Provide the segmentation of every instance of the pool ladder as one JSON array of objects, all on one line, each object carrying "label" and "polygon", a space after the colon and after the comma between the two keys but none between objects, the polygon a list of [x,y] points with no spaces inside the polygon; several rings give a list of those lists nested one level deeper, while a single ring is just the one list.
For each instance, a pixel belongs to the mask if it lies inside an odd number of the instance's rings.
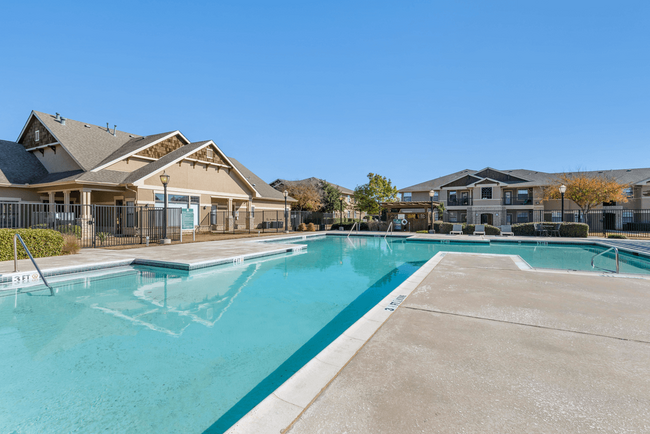
[{"label": "pool ladder", "polygon": [[[609,249],[597,254],[593,256],[591,260],[591,264],[592,268],[597,268],[601,270],[614,273],[614,272],[618,274],[620,269],[619,264],[619,250],[617,247],[613,247]],[[611,270],[599,267],[596,267],[594,264],[595,259],[600,256],[612,250],[614,250],[615,254],[616,270]]]},{"label": "pool ladder", "polygon": [[358,223],[356,222],[355,221],[347,236],[349,238],[355,227],[355,225],[356,227]]},{"label": "pool ladder", "polygon": [[389,232],[390,231],[392,235],[392,232],[393,222],[391,221],[384,237],[385,240],[387,236]]},{"label": "pool ladder", "polygon": [[14,272],[18,272],[17,263],[17,240],[19,240],[40,276],[43,282],[50,291],[50,295],[54,297],[54,292],[52,288],[48,283],[40,269],[37,265],[30,251],[25,244],[20,234],[16,233],[13,238],[14,256]]}]

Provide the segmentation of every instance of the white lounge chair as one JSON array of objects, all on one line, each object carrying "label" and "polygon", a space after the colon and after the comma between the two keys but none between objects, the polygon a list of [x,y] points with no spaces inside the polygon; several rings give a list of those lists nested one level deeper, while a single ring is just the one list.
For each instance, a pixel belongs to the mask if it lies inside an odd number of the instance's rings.
[{"label": "white lounge chair", "polygon": [[450,232],[451,235],[461,235],[463,234],[462,229],[462,225],[458,224],[454,224],[451,231]]},{"label": "white lounge chair", "polygon": [[500,226],[501,232],[501,236],[507,236],[509,235],[514,236],[511,225],[502,225]]},{"label": "white lounge chair", "polygon": [[475,226],[474,235],[485,235],[485,225],[481,224]]}]

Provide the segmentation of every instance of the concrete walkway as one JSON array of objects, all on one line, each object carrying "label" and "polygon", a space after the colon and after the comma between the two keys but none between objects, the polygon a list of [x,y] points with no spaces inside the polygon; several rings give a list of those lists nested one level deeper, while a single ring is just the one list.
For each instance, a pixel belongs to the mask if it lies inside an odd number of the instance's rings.
[{"label": "concrete walkway", "polygon": [[316,433],[422,433],[445,432],[480,433],[515,433],[650,432],[650,280],[565,273],[544,273],[519,270],[510,258],[463,254],[448,254],[290,428],[289,434]]}]

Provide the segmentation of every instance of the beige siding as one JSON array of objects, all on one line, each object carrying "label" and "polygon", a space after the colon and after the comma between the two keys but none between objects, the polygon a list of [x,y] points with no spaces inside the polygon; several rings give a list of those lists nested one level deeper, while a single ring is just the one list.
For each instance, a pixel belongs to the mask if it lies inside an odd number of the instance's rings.
[{"label": "beige siding", "polygon": [[[208,167],[206,171],[206,165],[198,163],[195,165],[191,162],[184,162],[180,164],[176,163],[166,169],[166,173],[171,176],[169,188],[178,188],[194,190],[215,192],[215,194],[221,193],[247,195],[253,194],[237,176],[234,171],[230,171],[223,169],[218,170],[214,167]],[[159,177],[162,171],[148,177],[144,182],[147,185],[162,187]]]},{"label": "beige siding", "polygon": [[111,170],[125,172],[131,172],[150,163],[151,160],[138,159],[134,158],[128,158],[118,162],[107,167],[106,166],[106,170]]},{"label": "beige siding", "polygon": [[40,194],[33,190],[27,189],[6,187],[0,187],[0,202],[5,198],[17,198],[22,200],[20,201],[31,202],[41,202]]},{"label": "beige siding", "polygon": [[69,171],[80,170],[80,168],[76,162],[72,158],[60,145],[55,146],[56,152],[54,152],[50,147],[42,148],[43,153],[41,155],[41,150],[31,151],[46,169],[51,173],[56,173]]}]

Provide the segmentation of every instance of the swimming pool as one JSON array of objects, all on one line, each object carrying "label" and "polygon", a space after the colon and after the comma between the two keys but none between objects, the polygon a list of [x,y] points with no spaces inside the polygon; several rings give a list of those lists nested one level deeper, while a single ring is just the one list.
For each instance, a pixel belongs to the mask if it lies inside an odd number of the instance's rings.
[{"label": "swimming pool", "polygon": [[[16,294],[5,291],[0,299],[0,358],[4,365],[0,375],[0,432],[224,432],[440,250],[518,254],[534,267],[590,269],[590,258],[605,248],[587,245],[551,246],[538,245],[445,243],[363,237],[350,238],[336,236],[296,241],[308,246],[304,252],[283,254],[189,272],[151,267],[127,267],[53,283],[58,294],[51,298],[44,293]],[[650,268],[644,259],[630,255],[622,265],[622,272],[650,273]],[[601,267],[613,259],[604,258]]]}]

